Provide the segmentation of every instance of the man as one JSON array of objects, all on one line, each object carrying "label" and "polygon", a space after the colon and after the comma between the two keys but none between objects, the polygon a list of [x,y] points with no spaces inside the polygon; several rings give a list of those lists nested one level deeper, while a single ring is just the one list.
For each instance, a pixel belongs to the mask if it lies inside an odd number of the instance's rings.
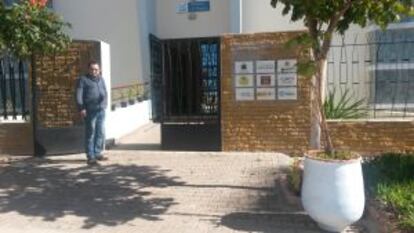
[{"label": "man", "polygon": [[88,74],[80,77],[78,80],[76,90],[76,100],[80,116],[85,119],[85,150],[87,157],[87,165],[96,165],[98,160],[106,160],[102,153],[105,141],[104,123],[105,117],[105,110],[107,106],[107,93],[104,80],[100,74],[100,65],[95,61],[88,62]]}]

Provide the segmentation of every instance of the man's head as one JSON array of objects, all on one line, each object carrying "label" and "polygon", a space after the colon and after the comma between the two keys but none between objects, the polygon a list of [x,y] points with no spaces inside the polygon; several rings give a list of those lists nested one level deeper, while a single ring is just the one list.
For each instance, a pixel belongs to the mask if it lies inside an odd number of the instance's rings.
[{"label": "man's head", "polygon": [[100,74],[100,66],[98,62],[94,61],[90,61],[88,64],[88,71],[89,75],[93,76],[94,77],[98,77]]}]

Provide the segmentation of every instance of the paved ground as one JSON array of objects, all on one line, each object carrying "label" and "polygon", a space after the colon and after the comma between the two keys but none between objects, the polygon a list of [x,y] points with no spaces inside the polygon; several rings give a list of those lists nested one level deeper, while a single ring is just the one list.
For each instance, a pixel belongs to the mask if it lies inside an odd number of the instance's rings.
[{"label": "paved ground", "polygon": [[[136,232],[149,233],[166,233],[249,232],[306,233],[321,232],[316,225],[302,210],[299,202],[286,195],[280,180],[284,175],[290,159],[285,155],[273,153],[251,153],[169,152],[142,150],[137,152],[136,148],[157,148],[155,143],[134,144],[132,136],[126,138],[119,147],[106,153],[110,159],[95,167],[87,167],[83,155],[72,155],[40,159],[26,158],[14,159],[0,169],[0,232],[9,233],[21,232],[40,233],[56,232],[61,233],[97,232],[120,233]],[[367,232],[362,226],[361,230],[351,230],[348,232]]]}]

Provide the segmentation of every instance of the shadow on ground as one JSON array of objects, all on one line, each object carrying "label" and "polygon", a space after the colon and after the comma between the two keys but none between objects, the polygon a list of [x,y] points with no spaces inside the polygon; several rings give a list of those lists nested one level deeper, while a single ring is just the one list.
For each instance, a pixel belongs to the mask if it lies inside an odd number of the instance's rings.
[{"label": "shadow on ground", "polygon": [[125,143],[127,144],[118,144],[109,149],[112,150],[161,150],[161,144],[148,144],[130,143],[131,144]]},{"label": "shadow on ground", "polygon": [[270,233],[279,232],[285,232],[288,230],[298,232],[323,232],[318,227],[307,215],[299,213],[256,213],[236,212],[224,216],[221,220],[220,224],[225,226],[239,231],[254,232]]},{"label": "shadow on ground", "polygon": [[0,213],[16,212],[26,216],[41,217],[46,221],[55,221],[59,218],[69,215],[85,218],[83,228],[88,229],[98,225],[115,226],[137,218],[155,221],[161,220],[159,216],[167,211],[169,207],[176,204],[172,198],[161,198],[151,197],[151,193],[143,190],[146,187],[157,187],[161,188],[174,185],[183,185],[184,183],[179,181],[179,177],[170,177],[165,174],[169,171],[156,167],[129,165],[112,165],[89,167],[84,165],[84,160],[81,165],[69,167],[65,161],[61,165],[57,162],[52,163],[48,162],[37,163],[29,162],[19,162],[11,164],[0,176]]},{"label": "shadow on ground", "polygon": [[[267,233],[296,232],[317,233],[329,233],[320,228],[315,221],[310,218],[306,213],[302,207],[300,197],[295,195],[287,186],[287,182],[285,182],[285,173],[288,168],[280,167],[278,172],[274,174],[275,179],[274,186],[260,195],[251,196],[252,200],[252,205],[242,211],[236,211],[223,216],[221,218],[217,224],[239,231]],[[359,233],[368,232],[363,223],[359,222],[348,228],[347,232]]]},{"label": "shadow on ground", "polygon": [[299,197],[292,197],[293,193],[288,191],[286,185],[287,183],[282,181],[288,168],[283,167],[279,167],[277,173],[269,171],[268,174],[272,174],[275,177],[274,186],[257,194],[251,196],[251,204],[242,211],[233,212],[223,216],[218,223],[219,224],[238,231],[267,233],[284,232],[300,232],[315,233],[322,232],[317,225],[304,211],[301,205]]}]

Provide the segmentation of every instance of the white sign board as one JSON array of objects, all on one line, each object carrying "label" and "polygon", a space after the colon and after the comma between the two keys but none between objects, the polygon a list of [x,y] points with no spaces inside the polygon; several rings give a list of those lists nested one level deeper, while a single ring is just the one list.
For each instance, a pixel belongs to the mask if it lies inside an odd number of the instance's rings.
[{"label": "white sign board", "polygon": [[260,61],[256,61],[256,73],[259,74],[268,74],[275,73],[275,61],[271,60],[258,60]]},{"label": "white sign board", "polygon": [[236,88],[236,101],[250,101],[255,99],[254,88]]},{"label": "white sign board", "polygon": [[297,84],[297,74],[295,73],[280,73],[277,75],[278,85],[279,86],[296,86]]},{"label": "white sign board", "polygon": [[246,74],[244,75],[242,74],[241,76],[240,74],[235,76],[235,86],[238,87],[254,87],[254,77],[255,76]]},{"label": "white sign board", "polygon": [[285,87],[281,88],[278,88],[278,99],[281,100],[297,100],[297,87]]},{"label": "white sign board", "polygon": [[287,59],[283,60],[278,60],[277,63],[277,72],[280,73],[297,73],[297,60],[295,59]]},{"label": "white sign board", "polygon": [[275,100],[276,98],[276,92],[275,88],[257,88],[256,91],[257,91],[256,96],[257,96],[257,100]]},{"label": "white sign board", "polygon": [[235,73],[238,74],[250,74],[254,73],[253,61],[238,61],[236,62],[235,63]]}]

